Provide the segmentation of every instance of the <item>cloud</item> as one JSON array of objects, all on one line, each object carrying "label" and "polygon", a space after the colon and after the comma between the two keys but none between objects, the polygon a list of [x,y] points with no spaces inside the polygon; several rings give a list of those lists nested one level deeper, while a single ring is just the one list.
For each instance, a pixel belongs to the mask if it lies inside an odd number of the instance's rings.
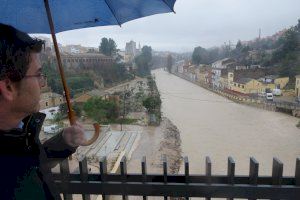
[{"label": "cloud", "polygon": [[278,31],[296,24],[300,14],[300,0],[206,0],[177,0],[175,7],[176,14],[171,13],[152,16],[136,20],[123,24],[121,28],[117,26],[91,28],[64,32],[57,35],[59,43],[66,44],[80,44],[84,46],[99,46],[102,37],[109,37],[114,39],[120,49],[124,49],[126,42],[133,40],[142,45],[151,45],[153,49],[160,50],[183,51],[192,51],[195,46],[202,46],[207,48],[213,46],[221,45],[229,40],[234,43],[239,39],[244,40],[249,40],[257,37],[259,28],[262,30],[262,36],[271,35]]}]

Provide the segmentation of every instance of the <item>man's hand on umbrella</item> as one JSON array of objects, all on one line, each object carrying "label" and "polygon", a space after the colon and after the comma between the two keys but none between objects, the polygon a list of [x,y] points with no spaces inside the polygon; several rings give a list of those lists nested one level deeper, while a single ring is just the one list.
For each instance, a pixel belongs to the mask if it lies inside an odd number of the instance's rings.
[{"label": "man's hand on umbrella", "polygon": [[67,145],[74,147],[77,147],[84,144],[87,141],[84,135],[84,131],[83,127],[80,123],[76,122],[76,124],[71,126],[64,129],[63,133],[63,137]]}]

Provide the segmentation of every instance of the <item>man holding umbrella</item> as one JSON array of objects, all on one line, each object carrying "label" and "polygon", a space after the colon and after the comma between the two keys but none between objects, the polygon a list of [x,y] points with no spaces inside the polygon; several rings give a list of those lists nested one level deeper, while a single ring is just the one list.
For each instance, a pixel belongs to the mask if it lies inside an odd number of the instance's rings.
[{"label": "man holding umbrella", "polygon": [[43,144],[39,141],[39,133],[46,114],[39,113],[40,88],[45,84],[45,78],[42,72],[39,57],[39,53],[43,46],[43,41],[31,38],[29,35],[14,28],[0,23],[0,157],[1,161],[0,199],[60,199],[52,180],[50,171],[55,165],[75,152],[76,148],[86,142],[81,124],[76,124],[67,128]]},{"label": "man holding umbrella", "polygon": [[[141,0],[110,0],[100,1],[96,0],[76,1],[1,1],[0,6],[0,156],[1,162],[0,199],[61,199],[55,189],[50,177],[50,168],[73,153],[78,145],[89,145],[96,140],[99,135],[99,124],[94,124],[95,132],[94,136],[88,141],[84,140],[82,127],[76,121],[70,102],[70,97],[67,88],[55,33],[82,28],[113,25],[120,25],[132,20],[156,14],[174,12],[175,0],[153,0],[149,1]],[[39,107],[40,89],[45,81],[41,69],[38,56],[43,46],[43,41],[33,39],[27,34],[5,24],[9,24],[28,33],[51,33],[65,93],[71,127],[67,128],[62,132],[42,145],[38,138],[40,129],[45,115],[38,113]]]}]

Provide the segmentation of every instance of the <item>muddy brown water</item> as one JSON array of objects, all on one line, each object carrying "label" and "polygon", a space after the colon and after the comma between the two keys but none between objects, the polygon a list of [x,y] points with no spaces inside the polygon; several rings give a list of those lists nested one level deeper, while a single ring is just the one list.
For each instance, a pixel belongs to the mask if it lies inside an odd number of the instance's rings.
[{"label": "muddy brown water", "polygon": [[286,176],[293,176],[295,172],[296,157],[300,157],[300,130],[295,126],[300,119],[281,113],[264,110],[240,104],[235,103],[225,98],[204,89],[187,81],[160,69],[153,71],[162,99],[162,109],[163,115],[170,119],[179,129],[181,135],[183,155],[189,157],[191,173],[199,173],[204,174],[205,170],[205,156],[210,156],[212,163],[212,174],[226,174],[227,170],[227,160],[228,156],[232,156],[236,163],[236,174],[244,175],[249,173],[249,162],[250,156],[254,156],[259,163],[259,175],[271,175],[272,164],[273,156],[278,158],[284,163],[283,174]]}]

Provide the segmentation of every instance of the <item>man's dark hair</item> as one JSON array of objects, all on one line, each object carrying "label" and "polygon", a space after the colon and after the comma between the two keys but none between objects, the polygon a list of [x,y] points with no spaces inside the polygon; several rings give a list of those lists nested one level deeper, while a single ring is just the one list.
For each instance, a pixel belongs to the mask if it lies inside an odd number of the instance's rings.
[{"label": "man's dark hair", "polygon": [[34,52],[39,53],[44,45],[44,40],[35,39],[31,38],[28,34],[18,30],[11,26],[0,23],[0,80],[8,78],[12,81],[16,82],[21,80],[25,76],[29,66],[30,60],[30,53]]}]

